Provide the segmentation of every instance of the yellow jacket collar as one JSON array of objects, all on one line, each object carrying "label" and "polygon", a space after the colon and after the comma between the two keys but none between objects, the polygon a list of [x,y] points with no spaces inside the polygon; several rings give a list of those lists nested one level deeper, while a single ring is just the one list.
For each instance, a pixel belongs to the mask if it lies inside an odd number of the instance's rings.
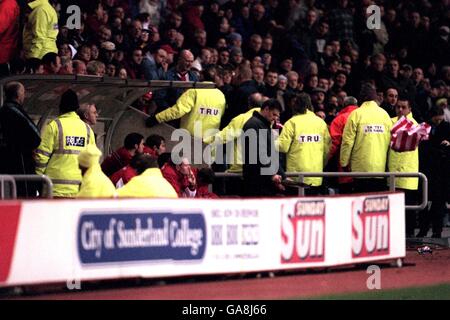
[{"label": "yellow jacket collar", "polygon": [[68,112],[60,115],[59,118],[64,118],[75,117],[80,118],[76,112],[74,111],[70,111],[72,112]]},{"label": "yellow jacket collar", "polygon": [[162,173],[160,169],[158,168],[148,168],[150,169],[146,169],[141,175],[142,176],[158,176],[162,177]]},{"label": "yellow jacket collar", "polygon": [[373,101],[367,101],[363,103],[360,107],[360,108],[365,107],[379,107],[379,106],[376,102],[372,100]]}]

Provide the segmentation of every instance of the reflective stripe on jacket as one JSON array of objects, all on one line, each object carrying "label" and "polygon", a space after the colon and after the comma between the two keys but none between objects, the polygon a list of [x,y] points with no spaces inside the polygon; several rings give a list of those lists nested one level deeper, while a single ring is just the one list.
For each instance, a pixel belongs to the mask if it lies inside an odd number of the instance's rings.
[{"label": "reflective stripe on jacket", "polygon": [[[389,172],[412,172],[417,173],[419,170],[419,152],[417,147],[414,151],[402,152],[397,152],[389,148],[388,161],[388,168]],[[418,190],[418,178],[395,178],[395,187],[408,190]],[[408,119],[412,120],[415,125],[418,125],[417,121],[413,117],[411,112],[407,116]],[[394,124],[398,121],[398,117],[392,118],[392,123]]]},{"label": "reflective stripe on jacket", "polygon": [[216,133],[220,125],[221,119],[224,113],[226,106],[226,102],[224,94],[218,89],[189,89],[180,96],[175,105],[157,114],[156,118],[158,122],[166,122],[181,118],[180,127],[186,129],[193,137],[204,138],[212,135]]},{"label": "reflective stripe on jacket", "polygon": [[360,107],[352,112],[349,117],[344,129],[340,153],[340,163],[342,167],[350,166],[352,172],[385,172],[387,155],[390,141],[390,132],[392,125],[392,121],[386,111],[379,107],[375,101],[369,101],[363,103]]},{"label": "reflective stripe on jacket", "polygon": [[27,4],[32,10],[28,17],[28,21],[25,25],[23,32],[23,45],[26,59],[35,58],[41,59],[47,53],[51,52],[58,53],[58,50],[56,45],[56,41],[58,33],[58,18],[55,9],[49,4],[48,0],[36,0]]},{"label": "reflective stripe on jacket", "polygon": [[57,197],[75,197],[78,193],[82,178],[80,170],[78,166],[78,154],[85,149],[88,144],[95,144],[95,138],[92,130],[89,125],[83,122],[75,112],[68,112],[51,121],[44,129],[41,143],[35,153],[36,169],[36,174],[44,174],[50,177],[54,185],[53,195]]},{"label": "reflective stripe on jacket", "polygon": [[[285,123],[277,142],[280,152],[287,153],[287,172],[322,172],[324,167],[331,144],[331,140],[326,123],[312,112],[307,112],[304,114],[295,115]],[[304,182],[313,186],[321,186],[323,178],[319,177],[304,178]]]}]

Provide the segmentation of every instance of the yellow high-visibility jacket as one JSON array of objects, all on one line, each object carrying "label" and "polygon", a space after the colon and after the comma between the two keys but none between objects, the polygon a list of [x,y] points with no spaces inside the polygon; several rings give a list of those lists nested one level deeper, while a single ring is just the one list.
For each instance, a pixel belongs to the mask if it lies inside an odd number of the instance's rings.
[{"label": "yellow high-visibility jacket", "polygon": [[78,164],[78,156],[80,152],[86,148],[88,144],[95,144],[95,139],[93,130],[84,122],[79,117],[75,112],[68,112],[58,117],[47,125],[43,130],[41,143],[35,153],[36,169],[36,174],[44,174],[50,177],[54,185],[53,194],[56,197],[76,197],[78,193],[82,177]]},{"label": "yellow high-visibility jacket", "polygon": [[391,136],[390,132],[392,125],[392,121],[386,111],[379,107],[375,101],[369,101],[363,103],[360,107],[351,113],[345,126],[343,134],[340,155],[340,163],[342,167],[346,167],[350,164],[351,171],[356,172],[385,172],[387,155]]},{"label": "yellow high-visibility jacket", "polygon": [[36,0],[27,4],[32,10],[28,17],[28,20],[24,27],[23,34],[23,45],[26,59],[35,58],[41,59],[46,53],[50,52],[59,53],[56,45],[56,41],[58,33],[58,18],[55,9],[49,4],[48,0]]},{"label": "yellow high-visibility jacket", "polygon": [[205,138],[215,134],[220,126],[220,122],[226,107],[226,102],[224,94],[218,89],[189,89],[180,96],[175,105],[157,114],[156,119],[159,123],[173,120],[181,118],[180,127],[185,129],[194,137],[200,138]]},{"label": "yellow high-visibility jacket", "polygon": [[88,169],[83,176],[79,192],[77,197],[82,198],[112,198],[115,194],[116,190],[110,179],[105,175],[101,169],[100,164],[95,164]]},{"label": "yellow high-visibility jacket", "polygon": [[205,143],[221,143],[225,144],[231,141],[234,141],[233,156],[233,163],[231,163],[230,168],[226,171],[229,172],[238,173],[242,172],[243,163],[242,154],[242,146],[239,147],[238,143],[238,139],[241,135],[245,124],[253,115],[254,111],[260,112],[261,108],[252,108],[252,109],[233,118],[230,123],[214,136],[212,136],[204,140]]},{"label": "yellow high-visibility jacket", "polygon": [[[388,168],[389,172],[412,172],[417,173],[419,170],[419,153],[417,148],[413,151],[401,152],[397,152],[389,148],[388,159]],[[395,178],[395,187],[408,190],[418,190],[418,178]],[[408,119],[412,120],[415,125],[419,124],[413,117],[412,112],[407,115]],[[398,117],[392,118],[392,123],[394,124],[398,121]]]},{"label": "yellow high-visibility jacket", "polygon": [[139,175],[132,178],[126,185],[121,188],[117,190],[118,197],[127,198],[178,198],[178,194],[172,186],[163,176],[159,168],[149,168]]},{"label": "yellow high-visibility jacket", "polygon": [[[276,143],[280,152],[287,153],[287,164],[286,166],[287,172],[322,172],[324,167],[331,144],[331,140],[327,125],[323,120],[310,111],[303,114],[299,114],[294,116],[286,122]],[[321,186],[323,177],[310,177],[304,179],[304,182],[312,186]]]}]

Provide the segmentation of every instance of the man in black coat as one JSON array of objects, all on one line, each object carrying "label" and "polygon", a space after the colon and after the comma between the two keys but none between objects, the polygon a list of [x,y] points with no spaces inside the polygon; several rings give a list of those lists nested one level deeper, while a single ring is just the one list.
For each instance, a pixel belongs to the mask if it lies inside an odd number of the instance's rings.
[{"label": "man in black coat", "polygon": [[[35,174],[35,167],[32,155],[34,149],[38,147],[41,141],[40,133],[37,127],[25,112],[22,106],[25,96],[25,88],[21,83],[13,81],[6,84],[4,88],[5,96],[5,103],[0,109],[0,155],[0,174]],[[17,183],[17,193],[18,197],[35,196],[35,190],[31,183]]]},{"label": "man in black coat", "polygon": [[446,202],[450,201],[450,123],[444,121],[444,114],[441,108],[435,106],[430,110],[428,123],[432,126],[430,134],[429,140],[421,142],[419,153],[419,157],[420,171],[424,173],[427,177],[429,182],[428,189],[429,200],[431,201],[431,207],[422,211],[419,218],[419,224],[420,230],[416,237],[426,237],[428,233],[430,224],[432,225],[432,238],[442,238],[443,220],[446,210]]},{"label": "man in black coat", "polygon": [[281,167],[279,159],[279,153],[275,150],[273,133],[271,127],[274,122],[280,117],[281,109],[280,103],[275,99],[269,99],[262,104],[261,111],[255,111],[250,119],[245,123],[241,137],[241,141],[243,149],[243,189],[247,197],[272,197],[276,195],[278,191],[283,190],[281,183],[284,177],[284,173]]}]

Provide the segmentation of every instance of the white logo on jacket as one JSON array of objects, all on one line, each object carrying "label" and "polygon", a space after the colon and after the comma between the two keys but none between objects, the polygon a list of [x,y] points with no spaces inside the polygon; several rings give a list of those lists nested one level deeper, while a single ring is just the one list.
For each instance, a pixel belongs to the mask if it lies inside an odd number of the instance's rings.
[{"label": "white logo on jacket", "polygon": [[322,140],[321,135],[301,135],[298,137],[298,141],[301,143],[314,143],[321,142]]}]

